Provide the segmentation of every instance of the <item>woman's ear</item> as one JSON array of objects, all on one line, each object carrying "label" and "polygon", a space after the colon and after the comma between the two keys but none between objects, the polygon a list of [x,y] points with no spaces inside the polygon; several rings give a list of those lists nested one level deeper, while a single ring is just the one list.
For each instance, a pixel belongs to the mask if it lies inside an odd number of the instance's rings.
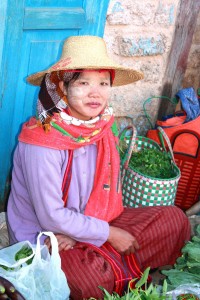
[{"label": "woman's ear", "polygon": [[64,81],[59,81],[59,86],[61,90],[64,94],[65,95],[67,95],[67,91],[65,85],[64,86]]}]

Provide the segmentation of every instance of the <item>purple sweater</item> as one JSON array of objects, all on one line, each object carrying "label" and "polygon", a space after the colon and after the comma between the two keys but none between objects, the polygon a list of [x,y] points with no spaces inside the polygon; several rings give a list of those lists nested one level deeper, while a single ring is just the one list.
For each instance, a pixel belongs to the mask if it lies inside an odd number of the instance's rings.
[{"label": "purple sweater", "polygon": [[72,170],[72,177],[68,197],[67,208],[63,207],[62,192],[62,182],[68,159],[68,150],[57,150],[23,143],[19,142],[14,155],[14,165],[12,175],[12,180],[11,191],[8,203],[7,213],[8,219],[8,226],[11,244],[19,241],[28,240],[32,243],[36,243],[36,238],[39,232],[44,231],[51,231],[54,233],[60,233],[65,234],[78,241],[91,243],[97,246],[101,246],[107,239],[109,234],[109,224],[104,221],[84,215],[84,210],[91,192],[93,185],[96,163],[96,156],[97,154],[96,145],[91,145],[74,150]]}]

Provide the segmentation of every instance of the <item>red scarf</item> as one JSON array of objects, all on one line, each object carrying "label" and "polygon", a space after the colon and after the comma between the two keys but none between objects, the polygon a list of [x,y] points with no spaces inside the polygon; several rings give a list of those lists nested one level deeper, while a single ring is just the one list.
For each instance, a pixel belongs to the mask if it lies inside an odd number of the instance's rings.
[{"label": "red scarf", "polygon": [[[39,126],[36,119],[32,118],[24,124],[21,132],[19,136],[19,141],[30,144],[56,149],[61,150],[73,150],[82,146],[86,146],[90,144],[96,143],[98,151],[97,154],[96,170],[93,189],[85,209],[85,215],[95,217],[110,222],[122,213],[123,209],[121,189],[120,178],[120,158],[116,147],[117,143],[117,139],[113,134],[111,127],[114,120],[113,116],[103,116],[99,121],[94,124],[87,125],[83,124],[76,126],[72,124],[68,124],[61,118],[59,114],[54,114],[51,124],[50,131],[46,134],[43,128]],[[59,130],[64,130],[64,133],[60,132]],[[58,130],[55,127],[60,129]]]}]

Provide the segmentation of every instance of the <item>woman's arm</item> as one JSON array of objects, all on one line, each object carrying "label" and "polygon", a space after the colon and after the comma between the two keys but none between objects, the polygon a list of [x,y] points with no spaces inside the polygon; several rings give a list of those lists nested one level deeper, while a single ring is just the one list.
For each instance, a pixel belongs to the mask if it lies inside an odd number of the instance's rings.
[{"label": "woman's arm", "polygon": [[[64,161],[63,153],[67,151],[61,151],[33,145],[23,144],[21,143],[20,148],[21,166],[25,182],[25,186],[28,192],[29,202],[26,207],[28,210],[26,213],[24,207],[24,214],[28,213],[35,214],[35,218],[40,225],[43,231],[52,231],[52,232],[66,235],[78,241],[92,243],[100,247],[107,239],[109,234],[109,227],[108,223],[98,219],[83,215],[83,214],[76,210],[66,208],[63,206],[62,195],[62,186],[63,174],[62,169]],[[28,223],[28,218],[24,218]]]}]

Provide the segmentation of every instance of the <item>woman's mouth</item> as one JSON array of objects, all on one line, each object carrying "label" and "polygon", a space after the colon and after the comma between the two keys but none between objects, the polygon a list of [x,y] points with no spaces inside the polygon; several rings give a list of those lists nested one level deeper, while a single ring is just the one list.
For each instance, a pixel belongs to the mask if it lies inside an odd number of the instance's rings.
[{"label": "woman's mouth", "polygon": [[100,107],[102,105],[98,102],[90,102],[86,104],[87,106],[93,109],[96,109]]}]

